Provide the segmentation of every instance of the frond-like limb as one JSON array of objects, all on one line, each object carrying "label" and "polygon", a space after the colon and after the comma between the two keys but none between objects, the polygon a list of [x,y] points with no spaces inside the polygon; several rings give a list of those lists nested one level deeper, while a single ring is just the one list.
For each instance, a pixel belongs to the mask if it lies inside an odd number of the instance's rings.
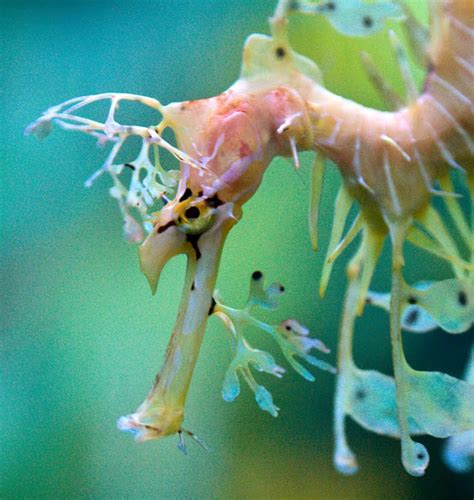
[{"label": "frond-like limb", "polygon": [[[103,165],[85,181],[86,187],[90,187],[98,177],[107,172],[111,175],[114,185],[110,191],[110,195],[117,200],[123,217],[125,236],[130,242],[140,242],[144,236],[141,224],[137,222],[131,213],[131,209],[138,211],[141,217],[146,221],[150,211],[156,203],[173,195],[177,187],[178,171],[166,171],[160,164],[159,148],[163,148],[183,164],[201,170],[208,170],[205,166],[168,142],[161,135],[162,131],[168,127],[165,108],[155,99],[139,95],[119,93],[105,93],[71,99],[48,109],[34,122],[28,126],[25,132],[34,134],[41,138],[49,135],[53,122],[64,129],[81,132],[96,138],[101,146],[110,143],[112,147]],[[116,113],[121,101],[137,102],[157,111],[164,117],[158,125],[144,126],[121,124],[116,120]],[[79,116],[77,112],[82,111],[89,106],[100,101],[111,101],[106,119],[102,122]],[[127,139],[134,136],[139,137],[142,141],[142,146],[136,159],[126,162],[118,162],[117,159]],[[129,187],[122,182],[123,173],[128,170],[132,171]]]},{"label": "frond-like limb", "polygon": [[255,318],[252,313],[255,307],[266,309],[275,309],[277,305],[277,299],[284,291],[280,284],[274,283],[267,288],[263,287],[263,274],[256,270],[251,277],[249,296],[246,305],[243,309],[236,309],[226,306],[216,293],[214,297],[215,303],[211,313],[219,317],[232,336],[234,356],[224,378],[222,394],[225,401],[233,401],[240,394],[240,386],[239,375],[243,378],[254,393],[256,401],[260,408],[277,417],[279,409],[274,403],[270,392],[264,387],[257,383],[251,371],[252,367],[261,372],[269,373],[277,377],[281,377],[285,370],[277,364],[274,358],[267,352],[251,347],[243,333],[246,328],[251,327],[264,332],[273,337],[278,344],[289,364],[302,376],[309,381],[315,381],[314,376],[295,358],[298,357],[310,364],[324,370],[335,373],[334,368],[328,363],[317,358],[309,353],[314,349],[329,354],[329,350],[320,340],[309,337],[309,330],[294,319],[288,319],[277,325],[271,325]]}]

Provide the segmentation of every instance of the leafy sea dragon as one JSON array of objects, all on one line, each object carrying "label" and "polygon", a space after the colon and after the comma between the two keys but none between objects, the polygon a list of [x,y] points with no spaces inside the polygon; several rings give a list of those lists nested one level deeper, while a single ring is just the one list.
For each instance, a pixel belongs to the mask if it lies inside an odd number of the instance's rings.
[{"label": "leafy sea dragon", "polygon": [[[295,357],[326,370],[335,371],[330,365],[308,353],[313,349],[328,352],[326,347],[293,318],[273,326],[255,318],[255,307],[273,309],[284,288],[276,282],[265,289],[261,272],[252,274],[248,304],[241,310],[227,307],[214,291],[221,253],[228,233],[242,217],[242,207],[258,189],[268,166],[275,156],[291,157],[298,166],[298,151],[311,150],[318,152],[312,172],[312,195],[309,215],[311,239],[316,248],[319,198],[324,172],[324,157],[336,162],[344,182],[336,200],[333,230],[321,282],[321,295],[326,288],[335,258],[362,232],[360,246],[348,268],[349,282],[341,324],[335,418],[336,445],[335,466],[344,473],[353,473],[358,466],[344,436],[344,419],[347,414],[372,431],[401,438],[403,463],[409,474],[422,475],[430,460],[426,448],[410,436],[423,433],[444,437],[470,431],[474,426],[474,387],[468,383],[437,372],[417,372],[407,364],[403,351],[401,329],[416,312],[415,329],[421,318],[456,334],[468,329],[474,320],[473,258],[464,258],[430,199],[441,195],[470,255],[474,255],[473,234],[452,192],[450,170],[461,170],[471,197],[474,186],[474,74],[474,3],[469,0],[441,0],[435,4],[431,25],[431,41],[425,46],[425,32],[405,7],[395,2],[365,3],[360,0],[317,3],[280,0],[271,21],[271,36],[251,35],[245,44],[240,78],[226,91],[216,97],[164,105],[155,99],[130,94],[112,93],[76,98],[49,109],[26,130],[41,136],[48,133],[53,122],[66,129],[81,131],[113,146],[103,166],[85,183],[89,185],[104,172],[110,173],[114,184],[110,194],[119,201],[127,240],[138,242],[143,239],[142,225],[130,213],[137,210],[149,231],[139,250],[141,268],[155,294],[163,266],[178,253],[187,255],[187,271],[179,312],[162,367],[149,395],[135,413],[119,419],[119,428],[133,431],[140,442],[178,433],[182,443],[183,425],[185,400],[209,316],[215,314],[222,320],[234,338],[235,356],[224,379],[223,397],[233,401],[240,391],[239,375],[251,386],[260,407],[275,416],[278,411],[268,390],[256,382],[249,367],[281,377],[283,371],[270,354],[251,347],[241,332],[249,325],[264,331],[277,341],[289,363],[307,380],[315,378]],[[391,39],[408,89],[405,103],[389,88],[368,57],[363,58],[369,77],[394,110],[385,112],[366,108],[325,90],[317,65],[291,49],[287,30],[290,14],[325,14],[336,28],[349,35],[369,34],[381,28],[385,18],[404,14],[409,41],[428,69],[423,91],[418,95],[407,68],[403,50],[394,34]],[[367,302],[389,309],[394,378],[372,371],[359,370],[352,360],[353,324]],[[406,240],[451,262],[456,278],[445,282],[408,286],[403,279],[403,247]],[[119,124],[114,115],[121,101],[135,101],[160,112],[163,119],[158,125],[146,126]],[[392,248],[392,293],[385,295],[368,291],[382,246],[388,238]],[[116,159],[125,141],[134,135],[142,139],[142,148],[136,160],[121,164]],[[76,114],[91,103],[110,100],[109,114],[103,123]],[[181,163],[179,172],[164,169],[160,162],[160,148],[169,152]],[[360,211],[343,238],[343,231],[354,201]],[[167,127],[174,132],[176,146],[162,138]],[[124,171],[131,171],[130,186],[123,185]],[[160,210],[155,211],[160,200],[166,200]],[[417,328],[426,332],[426,322]]]}]

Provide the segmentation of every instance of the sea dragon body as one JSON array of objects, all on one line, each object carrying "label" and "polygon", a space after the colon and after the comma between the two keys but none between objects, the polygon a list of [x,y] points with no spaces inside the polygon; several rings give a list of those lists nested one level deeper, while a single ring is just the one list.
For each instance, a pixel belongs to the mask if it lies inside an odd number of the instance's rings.
[{"label": "sea dragon body", "polygon": [[[221,253],[228,232],[242,218],[242,207],[258,189],[268,166],[276,156],[292,157],[298,166],[298,151],[312,150],[318,153],[313,172],[313,197],[310,213],[313,246],[317,246],[318,202],[325,156],[337,164],[345,183],[337,198],[334,228],[321,281],[321,294],[325,291],[334,259],[362,231],[361,246],[349,266],[349,286],[341,325],[336,398],[336,466],[343,472],[355,472],[357,465],[344,437],[344,418],[348,414],[373,431],[401,438],[404,467],[413,475],[422,475],[428,463],[428,453],[422,445],[411,440],[410,435],[424,432],[443,437],[473,429],[474,397],[473,385],[435,373],[415,372],[405,361],[401,340],[402,312],[413,296],[436,317],[440,296],[447,290],[465,299],[442,316],[439,322],[453,314],[459,321],[447,331],[464,332],[474,320],[473,267],[460,256],[446,231],[428,241],[421,238],[414,225],[415,220],[432,235],[439,221],[431,206],[432,195],[449,195],[451,168],[465,172],[471,193],[474,185],[474,50],[474,2],[470,0],[442,0],[437,2],[431,25],[431,42],[424,54],[429,66],[422,93],[418,97],[411,92],[407,103],[394,111],[372,110],[325,90],[316,64],[293,51],[288,40],[288,16],[294,11],[309,12],[313,4],[280,0],[271,22],[272,36],[251,35],[244,46],[241,79],[218,97],[165,105],[149,98],[115,93],[76,99],[50,109],[28,129],[41,134],[51,122],[114,142],[113,150],[100,172],[109,171],[131,240],[138,240],[140,233],[127,210],[135,205],[145,213],[159,197],[175,191],[175,197],[150,217],[152,229],[140,248],[140,265],[155,294],[163,266],[177,254],[187,254],[188,263],[181,305],[163,365],[151,392],[136,413],[119,419],[119,428],[134,431],[140,441],[183,432],[184,404],[209,315],[215,314],[222,319],[249,360],[258,358],[263,371],[282,376],[274,361],[251,349],[239,333],[238,322],[244,320],[274,336],[288,355],[287,360],[308,380],[313,376],[293,361],[294,354],[323,369],[331,369],[307,353],[313,347],[325,351],[325,346],[309,342],[307,330],[290,322],[274,328],[255,320],[248,314],[255,304],[271,308],[279,287],[261,288],[259,273],[253,278],[248,306],[241,314],[223,305],[214,292]],[[387,234],[393,247],[392,294],[388,299],[390,312],[394,379],[357,369],[351,358],[353,324],[367,302],[377,302],[369,290],[370,280]],[[418,244],[445,259],[448,253],[457,278],[440,292],[413,290],[402,281],[403,241],[418,239]],[[142,127],[119,125],[113,115],[120,100],[134,100],[158,110],[164,118],[158,126]],[[141,136],[144,145],[138,159],[128,165],[134,169],[133,186],[127,190],[118,179],[124,167],[113,163],[122,142],[131,135]],[[225,399],[235,399],[238,370],[255,392],[258,404],[273,415],[278,412],[265,388],[256,384],[246,365],[238,363],[226,379],[230,388]],[[163,147],[180,161],[179,183],[175,188],[158,163],[154,168],[149,159],[150,146]],[[102,98],[112,99],[108,120],[103,124],[74,115],[77,109]],[[429,403],[418,412],[429,412],[429,426],[422,426],[410,411],[412,400],[425,394]],[[452,400],[441,424],[433,416],[439,409],[438,390],[449,394]],[[361,209],[349,232],[340,240],[352,201],[356,201]],[[471,248],[470,231],[451,201],[447,203]],[[174,131],[177,147],[168,144],[161,136],[166,127]],[[371,414],[358,404],[360,394],[374,407]],[[136,180],[142,167],[150,174],[143,185]],[[443,192],[434,186],[439,181]]]}]

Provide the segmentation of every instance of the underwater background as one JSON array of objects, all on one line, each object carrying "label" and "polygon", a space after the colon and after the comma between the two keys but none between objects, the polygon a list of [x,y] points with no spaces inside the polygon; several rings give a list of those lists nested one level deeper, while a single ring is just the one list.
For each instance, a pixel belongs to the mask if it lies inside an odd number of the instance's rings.
[{"label": "underwater background", "polygon": [[[408,476],[399,461],[399,442],[369,433],[350,422],[349,435],[362,469],[353,477],[340,476],[332,467],[332,405],[335,377],[315,370],[316,381],[311,384],[289,370],[281,381],[260,373],[257,378],[270,389],[281,412],[276,420],[259,409],[248,389],[231,405],[221,399],[222,378],[231,358],[227,334],[216,318],[211,318],[188,398],[185,424],[212,448],[209,453],[189,441],[187,457],[179,451],[174,437],[139,445],[116,429],[116,418],[133,411],[149,390],[162,359],[176,315],[184,273],[184,258],[178,257],[166,267],[155,298],[138,267],[137,248],[123,241],[121,218],[114,201],[106,195],[111,182],[105,176],[87,191],[82,182],[101,165],[105,154],[90,137],[56,130],[44,143],[23,135],[24,127],[48,107],[72,97],[109,91],[128,92],[156,97],[163,103],[212,96],[224,91],[238,76],[243,41],[252,32],[268,33],[267,19],[275,8],[275,0],[169,0],[0,1],[0,113],[2,278],[0,357],[0,498],[414,498],[472,498],[474,483],[470,476],[452,474],[441,461],[442,440],[421,438],[429,447],[432,463],[423,479]],[[287,291],[279,309],[270,315],[276,320],[296,316],[333,350],[330,359],[334,362],[345,279],[344,265],[351,252],[338,260],[325,300],[318,298],[318,283],[329,234],[334,200],[340,180],[336,170],[330,167],[324,189],[319,253],[313,254],[306,229],[311,153],[302,155],[302,170],[295,172],[288,160],[277,159],[268,170],[261,188],[244,209],[243,219],[230,234],[223,256],[217,287],[229,305],[244,304],[250,275],[255,269],[284,284]],[[342,37],[324,19],[295,16],[291,25],[294,48],[319,62],[327,88],[367,105],[382,106],[363,73],[357,54],[366,49],[395,87],[402,88],[385,31],[366,39]],[[461,377],[474,333],[454,336],[439,332],[406,336],[407,359],[417,368],[442,371]],[[388,316],[381,310],[368,308],[357,324],[355,358],[361,367],[390,372]],[[407,252],[407,282],[450,277],[448,266],[412,247]],[[372,289],[389,291],[389,252],[380,263]],[[135,123],[149,123],[150,117],[141,107],[122,110]],[[254,345],[278,355],[275,346],[255,332],[248,335]],[[425,2],[412,0],[417,15],[426,19]]]}]

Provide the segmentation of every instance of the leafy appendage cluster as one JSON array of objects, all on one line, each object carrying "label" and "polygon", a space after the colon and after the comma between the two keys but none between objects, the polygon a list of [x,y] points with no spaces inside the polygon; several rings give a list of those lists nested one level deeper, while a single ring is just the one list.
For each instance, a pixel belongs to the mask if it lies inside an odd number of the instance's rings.
[{"label": "leafy appendage cluster", "polygon": [[224,400],[233,402],[240,393],[240,376],[245,381],[254,393],[257,403],[261,409],[276,417],[279,409],[274,403],[271,393],[263,386],[257,383],[250,368],[281,378],[285,372],[284,368],[278,365],[272,355],[265,351],[253,348],[244,336],[244,331],[248,328],[252,328],[268,334],[276,341],[288,363],[303,377],[309,381],[315,381],[314,376],[295,358],[300,358],[311,365],[335,374],[335,369],[328,363],[317,358],[309,353],[314,350],[329,354],[329,350],[321,340],[309,336],[309,330],[294,319],[288,319],[276,325],[271,325],[256,318],[253,313],[256,308],[271,310],[276,309],[278,305],[278,298],[285,290],[278,282],[264,288],[263,274],[257,271],[251,277],[249,295],[246,304],[243,309],[235,309],[225,305],[217,292],[214,296],[215,303],[212,313],[221,319],[224,325],[231,335],[233,348],[233,358],[225,375],[222,393]]}]

